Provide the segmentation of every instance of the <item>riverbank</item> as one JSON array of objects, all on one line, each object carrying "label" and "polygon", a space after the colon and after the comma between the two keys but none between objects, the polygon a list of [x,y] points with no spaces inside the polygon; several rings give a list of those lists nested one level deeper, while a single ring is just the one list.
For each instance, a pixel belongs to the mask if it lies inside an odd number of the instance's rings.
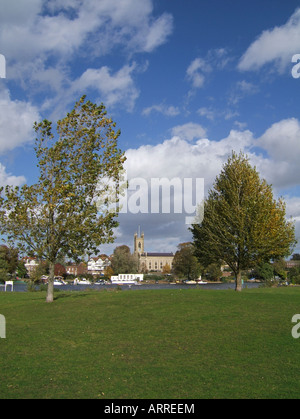
[{"label": "riverbank", "polygon": [[[195,289],[218,290],[234,289],[235,287],[234,282],[228,283],[217,282],[213,282],[205,284],[186,284],[182,283],[178,284],[171,284],[167,282],[160,282],[158,283],[142,283],[139,285],[125,285],[107,284],[99,285],[95,284],[85,285],[79,285],[69,284],[65,285],[55,286],[55,291],[82,291],[87,289],[100,291],[103,290],[110,290],[117,289],[126,291],[133,290],[150,290],[173,289]],[[28,290],[26,283],[14,283],[14,292],[27,292]],[[247,289],[257,288],[262,284],[258,283],[252,282],[245,282],[242,288]],[[4,285],[0,286],[0,293],[4,291]],[[35,286],[36,291],[40,290],[40,286]]]}]

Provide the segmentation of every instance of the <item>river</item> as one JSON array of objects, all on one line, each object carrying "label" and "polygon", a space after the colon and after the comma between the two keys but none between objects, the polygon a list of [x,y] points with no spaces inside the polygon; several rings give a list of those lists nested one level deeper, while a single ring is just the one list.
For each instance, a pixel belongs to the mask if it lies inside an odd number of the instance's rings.
[{"label": "river", "polygon": [[[83,291],[89,289],[97,290],[99,291],[107,289],[121,289],[125,291],[151,290],[160,289],[197,289],[216,290],[220,290],[235,289],[235,283],[213,283],[197,285],[175,284],[149,284],[145,283],[140,285],[114,285],[110,284],[100,285],[77,285],[69,284],[67,285],[55,286],[55,289],[62,291]],[[27,292],[27,285],[23,284],[14,284],[14,292]],[[243,288],[259,288],[260,283],[247,282],[243,286]],[[4,285],[0,285],[0,293],[4,291]],[[7,292],[12,291],[10,286],[7,288]],[[39,285],[35,288],[39,291]]]}]

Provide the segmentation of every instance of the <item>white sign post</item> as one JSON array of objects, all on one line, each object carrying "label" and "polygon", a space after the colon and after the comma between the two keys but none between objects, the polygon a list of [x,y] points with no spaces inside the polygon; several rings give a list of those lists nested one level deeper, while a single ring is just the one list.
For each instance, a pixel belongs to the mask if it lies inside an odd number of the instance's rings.
[{"label": "white sign post", "polygon": [[14,287],[13,281],[5,281],[5,293],[7,289],[7,286],[11,286],[11,291],[13,291],[13,285]]}]

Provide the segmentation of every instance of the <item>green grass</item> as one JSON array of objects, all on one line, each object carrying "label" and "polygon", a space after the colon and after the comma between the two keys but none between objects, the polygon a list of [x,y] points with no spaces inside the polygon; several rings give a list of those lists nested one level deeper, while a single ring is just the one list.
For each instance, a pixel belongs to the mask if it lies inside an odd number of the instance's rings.
[{"label": "green grass", "polygon": [[293,339],[291,334],[293,314],[300,313],[300,288],[244,290],[241,294],[230,291],[182,290],[149,290],[110,292],[90,292],[58,293],[53,304],[45,304],[45,293],[0,293],[0,313],[6,317],[6,339],[0,339],[0,398],[74,398],[125,399],[170,398],[175,399],[198,398],[299,398],[300,392],[300,340]]}]

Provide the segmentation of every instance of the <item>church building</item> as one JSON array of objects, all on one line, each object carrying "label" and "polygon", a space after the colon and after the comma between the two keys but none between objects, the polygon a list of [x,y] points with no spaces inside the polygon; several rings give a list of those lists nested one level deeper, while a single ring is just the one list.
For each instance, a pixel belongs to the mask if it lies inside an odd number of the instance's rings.
[{"label": "church building", "polygon": [[139,265],[139,272],[147,272],[154,271],[156,272],[171,271],[174,257],[174,253],[155,253],[145,252],[144,239],[144,233],[140,234],[135,233],[134,238],[134,255],[138,257]]}]

